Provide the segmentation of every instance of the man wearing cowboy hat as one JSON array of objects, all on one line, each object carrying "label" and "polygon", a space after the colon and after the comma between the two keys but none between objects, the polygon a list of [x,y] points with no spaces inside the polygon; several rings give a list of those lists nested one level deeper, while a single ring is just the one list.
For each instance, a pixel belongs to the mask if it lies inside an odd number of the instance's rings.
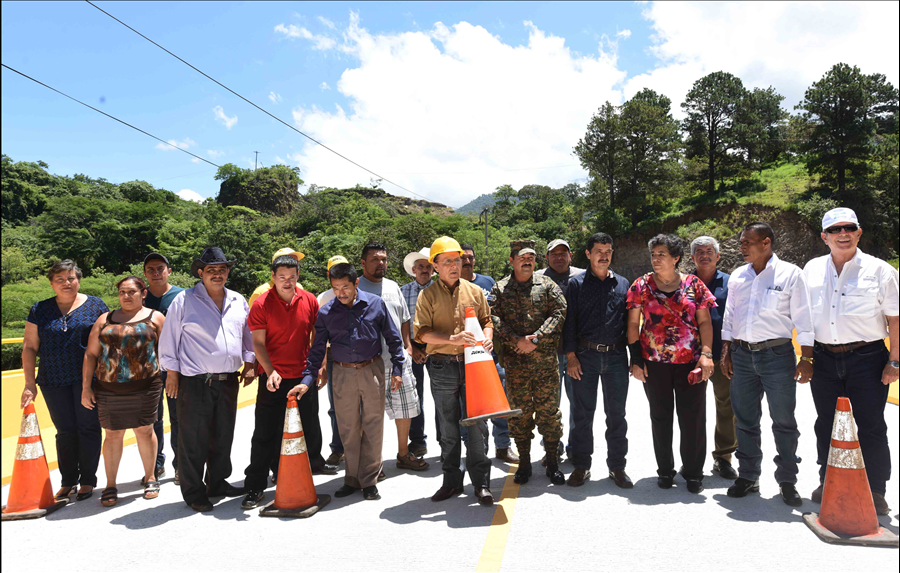
[{"label": "man wearing cowboy hat", "polygon": [[[414,340],[414,325],[416,304],[420,293],[431,284],[434,267],[428,260],[429,256],[429,248],[425,247],[419,251],[407,254],[403,263],[406,273],[415,279],[400,288],[408,307],[411,318],[409,322],[412,351],[412,365],[421,413],[412,419],[409,435],[410,442],[409,448],[416,456],[423,457],[427,452],[424,418],[424,383],[425,365],[427,361],[426,346]],[[436,414],[436,428],[438,423]]]},{"label": "man wearing cowboy hat", "polygon": [[[232,471],[230,455],[233,439],[240,376],[246,386],[255,379],[255,356],[251,334],[247,324],[249,308],[243,296],[224,287],[235,260],[227,260],[221,248],[209,247],[191,265],[191,273],[201,280],[195,286],[180,293],[170,305],[159,344],[160,365],[167,371],[166,395],[177,399],[177,413],[180,430],[178,447],[180,483],[182,494],[187,504],[196,511],[210,511],[213,507],[208,497],[240,495],[244,492],[226,482]],[[204,486],[204,464],[206,465],[207,482]]]}]

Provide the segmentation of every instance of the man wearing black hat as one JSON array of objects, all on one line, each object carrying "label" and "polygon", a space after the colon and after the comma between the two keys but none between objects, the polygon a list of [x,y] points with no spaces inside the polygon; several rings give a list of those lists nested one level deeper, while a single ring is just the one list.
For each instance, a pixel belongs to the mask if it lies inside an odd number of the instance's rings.
[{"label": "man wearing black hat", "polygon": [[[243,296],[224,287],[234,260],[228,261],[220,248],[212,247],[204,250],[200,258],[194,260],[190,272],[202,281],[177,296],[169,308],[159,345],[160,364],[167,371],[166,394],[177,399],[177,415],[180,428],[178,448],[181,489],[186,503],[195,511],[210,511],[213,507],[208,497],[242,495],[243,490],[233,487],[226,481],[232,470],[230,456],[233,439],[240,375],[246,387],[255,377],[254,367],[255,357],[251,334],[247,322],[249,307]],[[207,482],[204,488],[204,463],[207,471]]]},{"label": "man wearing black hat", "polygon": [[[156,252],[151,252],[143,260],[143,272],[147,280],[148,291],[144,301],[144,306],[157,311],[165,316],[172,300],[185,289],[169,284],[168,279],[171,273],[171,265],[165,256]],[[165,392],[160,395],[157,421],[154,425],[154,431],[157,437],[158,449],[155,472],[156,481],[165,476],[164,431],[164,408],[163,403]],[[175,399],[166,397],[170,420],[170,442],[173,453],[173,467],[175,471],[175,484],[180,486],[180,478],[178,471],[177,451],[178,429]],[[161,377],[164,384],[167,376],[166,370],[161,370]]]}]

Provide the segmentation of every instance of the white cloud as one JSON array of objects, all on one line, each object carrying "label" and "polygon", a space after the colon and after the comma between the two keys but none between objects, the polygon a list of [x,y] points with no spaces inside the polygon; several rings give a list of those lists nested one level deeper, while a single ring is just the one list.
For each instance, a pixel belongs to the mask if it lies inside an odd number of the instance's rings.
[{"label": "white cloud", "polygon": [[331,89],[327,82],[325,82],[323,81],[320,86],[320,88],[322,91],[329,90]]},{"label": "white cloud", "polygon": [[628,39],[631,35],[631,31],[628,29],[627,29],[616,32],[616,36],[623,39]]},{"label": "white cloud", "polygon": [[190,189],[183,189],[175,194],[185,200],[201,203],[205,201],[205,198],[198,193]]},{"label": "white cloud", "polygon": [[276,104],[281,102],[283,98],[282,97],[281,95],[276,93],[272,91],[271,90],[269,96],[270,101],[271,101]]},{"label": "white cloud", "polygon": [[330,20],[322,16],[318,16],[317,18],[320,23],[333,30],[337,29],[336,28],[335,24]]},{"label": "white cloud", "polygon": [[224,155],[224,151],[212,150],[207,150],[207,153],[209,157],[214,159],[220,157]]},{"label": "white cloud", "polygon": [[627,98],[646,86],[666,93],[673,101],[673,111],[680,115],[679,105],[695,80],[709,73],[722,70],[740,77],[747,88],[772,86],[786,98],[784,104],[789,110],[801,100],[806,89],[839,61],[858,66],[865,73],[883,73],[896,87],[900,68],[897,46],[900,16],[897,3],[871,2],[821,3],[751,2],[698,3],[656,2],[646,6],[643,13],[655,32],[650,52],[660,60],[660,67],[630,79],[624,88]]},{"label": "white cloud", "polygon": [[274,159],[276,163],[281,164],[287,165],[288,163],[288,161],[277,155],[275,155]]},{"label": "white cloud", "polygon": [[313,34],[305,28],[291,24],[287,26],[283,24],[279,24],[275,26],[274,31],[282,34],[286,37],[293,39],[300,38],[314,41],[313,48],[319,50],[330,50],[336,46],[336,40],[323,35]]},{"label": "white cloud", "polygon": [[213,109],[214,114],[217,121],[221,123],[229,130],[237,123],[238,119],[236,115],[232,117],[228,117],[225,113],[222,107],[217,105]]},{"label": "white cloud", "polygon": [[190,160],[194,163],[201,163],[202,160],[196,157],[195,157]]},{"label": "white cloud", "polygon": [[159,150],[168,151],[174,151],[176,147],[182,149],[187,149],[191,147],[196,145],[196,142],[186,136],[182,141],[179,141],[172,139],[167,140],[168,144],[163,143],[161,142],[156,144],[155,148]]},{"label": "white cloud", "polygon": [[[502,184],[523,185],[536,182],[560,186],[585,176],[571,152],[596,108],[607,99],[619,102],[622,95],[613,87],[625,77],[616,67],[614,55],[581,56],[571,52],[562,38],[543,32],[530,22],[524,23],[528,36],[526,45],[510,46],[481,27],[462,22],[449,27],[437,22],[431,30],[375,36],[360,26],[358,16],[352,13],[349,27],[343,31],[345,42],[335,48],[358,60],[358,65],[345,70],[335,88],[350,101],[349,109],[324,110],[314,106],[292,109],[295,125],[332,148],[401,185],[441,203],[458,206]],[[371,176],[315,144],[307,144],[288,158],[302,169],[306,183],[341,186],[369,183]],[[385,182],[387,192],[403,195],[407,193]]]}]

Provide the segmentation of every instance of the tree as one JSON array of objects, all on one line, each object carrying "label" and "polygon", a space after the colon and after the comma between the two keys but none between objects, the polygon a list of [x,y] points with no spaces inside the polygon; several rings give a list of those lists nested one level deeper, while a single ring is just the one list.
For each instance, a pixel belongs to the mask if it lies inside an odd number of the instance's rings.
[{"label": "tree", "polygon": [[617,158],[622,146],[621,131],[619,123],[619,112],[608,100],[590,120],[585,137],[580,139],[574,150],[583,168],[589,172],[592,177],[597,177],[605,181],[610,201],[610,206],[615,206],[616,182],[618,174]]},{"label": "tree", "polygon": [[280,165],[259,168],[255,170],[242,169],[229,162],[218,170],[215,179],[222,181],[216,201],[223,206],[240,205],[261,212],[278,215],[283,215],[291,211],[299,202],[299,187],[303,182],[299,175],[299,169]]},{"label": "tree", "polygon": [[752,92],[748,92],[738,105],[735,113],[734,132],[737,149],[742,153],[744,166],[748,169],[761,171],[765,165],[776,160],[787,148],[781,133],[784,124],[789,114],[780,106],[785,97],[779,94],[771,86],[766,89],[755,88]]},{"label": "tree", "polygon": [[705,173],[707,181],[707,190],[711,195],[715,190],[715,183],[720,171],[729,160],[729,153],[735,146],[733,127],[735,113],[746,92],[740,79],[731,74],[722,71],[712,73],[696,81],[681,105],[687,116],[684,122],[684,128],[687,133],[688,158],[703,157],[706,163]]},{"label": "tree", "polygon": [[812,123],[811,135],[802,147],[807,156],[807,167],[810,173],[821,174],[822,180],[836,185],[835,198],[839,200],[846,198],[847,179],[848,173],[852,179],[864,179],[868,172],[868,163],[872,150],[871,143],[875,135],[887,133],[895,126],[898,106],[898,91],[880,74],[864,75],[856,66],[840,63],[834,66],[818,81],[808,88],[803,99],[795,108],[804,110],[803,117]]}]

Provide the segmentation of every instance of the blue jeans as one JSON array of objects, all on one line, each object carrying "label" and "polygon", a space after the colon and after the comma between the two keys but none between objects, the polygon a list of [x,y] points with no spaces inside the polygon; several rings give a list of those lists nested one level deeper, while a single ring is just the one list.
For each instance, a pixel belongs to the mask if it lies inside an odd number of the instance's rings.
[{"label": "blue jeans", "polygon": [[849,397],[858,429],[858,437],[871,490],[875,493],[885,494],[891,471],[891,462],[886,423],[884,415],[889,387],[881,383],[882,371],[890,353],[881,341],[850,352],[834,353],[816,343],[814,353],[815,361],[811,389],[818,417],[815,424],[820,483],[824,481],[831,439],[835,408],[838,397]]},{"label": "blue jeans", "polygon": [[796,483],[798,471],[796,452],[800,434],[795,418],[796,392],[797,383],[794,378],[796,362],[793,345],[788,343],[773,348],[752,352],[736,345],[732,346],[733,375],[731,381],[731,398],[736,421],[738,447],[736,454],[739,464],[739,477],[754,481],[760,478],[762,457],[760,420],[762,398],[765,393],[772,422],[772,426],[777,454],[774,460],[777,466],[775,477],[778,483]]},{"label": "blue jeans", "polygon": [[[416,386],[420,409],[420,414],[412,419],[409,434],[410,445],[414,447],[425,447],[427,438],[425,431],[424,388],[425,369],[426,363],[420,364],[413,362],[412,369],[416,382]],[[435,419],[436,427],[438,427],[437,416],[435,412]]]},{"label": "blue jeans", "polygon": [[570,439],[571,458],[576,469],[590,469],[594,447],[593,424],[598,395],[598,386],[602,386],[603,406],[606,419],[607,465],[610,471],[625,469],[628,446],[627,438],[626,405],[629,383],[626,351],[622,350],[614,350],[603,353],[584,348],[580,348],[575,352],[582,368],[581,380],[572,380],[573,418]]},{"label": "blue jeans", "polygon": [[343,454],[344,450],[338,430],[334,406],[332,377],[333,367],[333,360],[329,351],[327,354],[327,378],[328,376],[327,388],[329,404],[328,414],[331,420],[332,440],[329,446],[332,452]]},{"label": "blue jeans", "polygon": [[427,364],[435,406],[439,419],[441,431],[440,441],[442,453],[443,486],[459,489],[463,487],[464,474],[467,469],[475,489],[489,487],[491,463],[487,456],[489,435],[486,422],[482,420],[467,428],[465,466],[461,465],[462,440],[459,421],[465,417],[465,368],[462,363],[450,361],[436,360],[432,358]]},{"label": "blue jeans", "polygon": [[[492,418],[491,420],[493,441],[496,449],[508,449],[511,443],[508,426],[508,418],[504,417],[502,418]],[[499,363],[495,356],[494,360],[503,389],[506,390],[505,383],[506,379],[505,370]],[[460,425],[460,429],[462,441],[467,441],[467,428]],[[438,441],[440,442],[441,436],[440,424],[437,421],[437,413],[436,415],[436,424]],[[465,408],[464,401],[461,401],[461,406],[464,411]]]}]

